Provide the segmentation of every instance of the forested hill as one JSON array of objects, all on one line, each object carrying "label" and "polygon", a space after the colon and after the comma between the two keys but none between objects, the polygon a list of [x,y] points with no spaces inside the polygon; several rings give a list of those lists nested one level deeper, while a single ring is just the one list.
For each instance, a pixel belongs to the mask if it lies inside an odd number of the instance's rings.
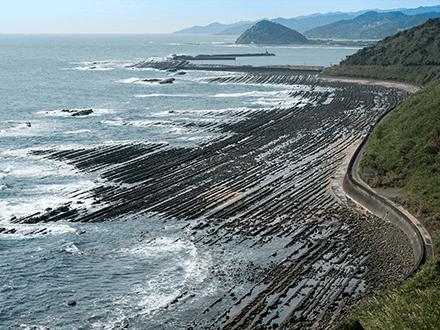
[{"label": "forested hill", "polygon": [[401,30],[411,28],[426,21],[431,18],[436,18],[440,16],[440,13],[436,12],[423,13],[415,15],[407,15],[399,11],[384,13],[379,13],[374,11],[370,11],[350,20],[343,20],[309,30],[304,32],[304,35],[310,38],[328,38],[351,39],[381,39],[394,34]]},{"label": "forested hill", "polygon": [[339,74],[400,80],[412,82],[424,85],[438,78],[440,74],[440,18],[431,19],[411,29],[402,31],[392,36],[388,37],[369,47],[364,48],[342,61],[339,66],[330,67],[325,69],[323,73],[332,74]]},{"label": "forested hill", "polygon": [[263,20],[254,25],[254,26],[243,33],[236,41],[237,44],[255,44],[274,45],[289,44],[308,43],[308,39],[298,32],[294,30],[288,28],[280,24],[268,21],[269,20]]}]

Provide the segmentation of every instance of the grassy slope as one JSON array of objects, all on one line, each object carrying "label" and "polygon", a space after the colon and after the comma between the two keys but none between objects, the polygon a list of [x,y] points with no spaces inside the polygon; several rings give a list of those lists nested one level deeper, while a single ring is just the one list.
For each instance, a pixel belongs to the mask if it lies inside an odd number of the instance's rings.
[{"label": "grassy slope", "polygon": [[[351,324],[358,320],[364,329],[386,329],[399,330],[440,329],[440,260],[439,256],[440,250],[440,235],[438,235],[435,244],[436,256],[427,264],[411,279],[395,287],[391,288],[371,299],[366,303],[355,310],[351,318]],[[345,329],[351,329],[347,325]]]},{"label": "grassy slope", "polygon": [[376,169],[376,176],[366,179],[368,183],[374,187],[382,187],[387,188],[396,187],[403,188],[404,192],[403,204],[409,211],[424,222],[431,234],[436,230],[440,230],[440,82],[439,80],[423,90],[415,94],[385,119],[383,123],[377,126],[370,135],[362,165],[369,165]]},{"label": "grassy slope", "polygon": [[430,20],[411,29],[400,32],[393,36],[385,38],[374,45],[360,50],[351,56],[348,57],[337,66],[327,68],[322,72],[326,74],[348,75],[377,78],[382,79],[390,79],[406,81],[424,85],[438,78],[440,74],[440,18]]},{"label": "grassy slope", "polygon": [[404,191],[404,205],[422,220],[435,239],[435,256],[410,279],[377,295],[364,304],[355,308],[353,314],[342,329],[400,329],[440,329],[440,138],[440,80],[411,97],[374,129],[369,138],[365,156],[362,163],[376,169],[376,176],[369,179],[370,184],[377,187],[401,187]]}]

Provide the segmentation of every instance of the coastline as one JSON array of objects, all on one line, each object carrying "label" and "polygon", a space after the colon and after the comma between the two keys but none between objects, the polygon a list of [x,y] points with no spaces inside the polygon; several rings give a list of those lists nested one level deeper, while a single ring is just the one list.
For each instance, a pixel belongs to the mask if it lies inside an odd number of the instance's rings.
[{"label": "coastline", "polygon": [[[413,257],[404,234],[396,227],[370,215],[360,215],[334,200],[326,191],[328,183],[344,163],[347,149],[354,147],[372,126],[379,113],[384,113],[407,97],[406,92],[398,92],[380,84],[354,85],[351,81],[323,80],[312,71],[277,70],[253,68],[250,73],[210,81],[210,83],[239,83],[274,83],[290,85],[302,84],[311,87],[304,90],[292,90],[292,98],[303,100],[286,109],[275,108],[247,113],[236,123],[226,123],[216,128],[230,133],[230,137],[214,141],[190,150],[164,148],[158,145],[125,145],[84,150],[40,151],[36,155],[60,161],[68,161],[82,171],[95,172],[110,184],[87,193],[95,199],[96,208],[88,210],[68,204],[52,214],[39,214],[15,220],[21,223],[63,220],[89,222],[100,222],[130,214],[155,212],[161,214],[166,221],[182,222],[182,227],[189,230],[195,244],[211,247],[217,253],[226,248],[248,249],[260,257],[261,265],[239,265],[235,278],[224,279],[227,289],[204,310],[193,316],[190,323],[199,328],[205,326],[229,329],[270,326],[330,328],[343,318],[349,306],[371,294],[377,289],[400,281],[411,271]],[[183,311],[191,294],[186,292],[166,309]],[[388,95],[390,104],[374,100],[369,93]],[[212,277],[222,278],[218,264]],[[362,115],[358,117],[352,109],[362,108]]]}]

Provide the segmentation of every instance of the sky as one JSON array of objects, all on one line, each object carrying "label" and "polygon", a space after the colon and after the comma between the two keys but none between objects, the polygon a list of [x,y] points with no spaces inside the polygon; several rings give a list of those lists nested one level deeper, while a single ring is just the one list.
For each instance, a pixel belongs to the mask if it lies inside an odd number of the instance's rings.
[{"label": "sky", "polygon": [[253,21],[264,18],[270,19],[280,17],[289,18],[317,13],[323,13],[340,11],[345,12],[373,9],[415,8],[421,6],[429,6],[440,5],[440,0],[414,1],[356,0],[341,1],[323,0],[150,0],[0,0],[0,34],[11,33],[119,33],[142,34],[171,33],[181,29],[198,25],[204,26],[214,22],[228,24],[246,20]]}]

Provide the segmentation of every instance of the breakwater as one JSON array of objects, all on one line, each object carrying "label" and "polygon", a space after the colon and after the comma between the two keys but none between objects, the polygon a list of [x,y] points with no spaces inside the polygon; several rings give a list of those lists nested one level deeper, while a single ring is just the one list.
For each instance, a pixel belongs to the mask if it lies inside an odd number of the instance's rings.
[{"label": "breakwater", "polygon": [[[346,150],[359,142],[380,116],[404,100],[409,94],[396,89],[333,82],[323,84],[315,75],[269,74],[256,72],[209,78],[207,84],[277,84],[291,86],[290,105],[267,109],[238,111],[230,122],[190,123],[186,125],[203,125],[205,129],[224,133],[222,137],[193,148],[171,148],[164,144],[144,142],[68,150],[37,150],[34,155],[71,164],[81,171],[93,173],[104,181],[99,187],[74,193],[70,202],[40,213],[10,220],[18,225],[65,220],[75,222],[103,222],[145,214],[158,214],[167,222],[179,224],[196,246],[207,246],[217,255],[246,251],[252,261],[243,261],[226,270],[219,263],[212,267],[208,279],[222,288],[209,302],[197,300],[199,292],[191,289],[184,291],[159,312],[165,324],[172,318],[180,317],[181,328],[222,328],[226,329],[267,328],[330,328],[344,317],[348,307],[378,289],[404,278],[411,270],[414,263],[414,254],[405,233],[395,226],[371,215],[360,215],[337,203],[328,192],[328,183],[347,158]],[[93,199],[92,205],[85,206],[82,199]]]},{"label": "breakwater", "polygon": [[[290,74],[295,75],[305,74],[306,75],[317,74],[324,68],[320,66],[290,66],[286,65],[280,66],[260,66],[256,67],[249,65],[236,65],[214,64],[197,64],[190,62],[196,60],[234,60],[238,54],[227,55],[199,55],[194,57],[186,55],[171,55],[170,57],[158,59],[150,59],[126,66],[128,68],[139,69],[143,69],[147,68],[172,72],[187,70],[219,71],[234,72],[263,73],[268,73],[288,75]],[[274,54],[264,54],[255,54],[255,56],[271,56]],[[213,58],[216,56],[220,56],[222,58]]]},{"label": "breakwater", "polygon": [[359,166],[363,150],[366,147],[368,135],[363,140],[351,159],[343,180],[343,188],[348,197],[365,208],[370,212],[385,220],[395,224],[405,232],[409,240],[415,255],[414,263],[410,275],[433,254],[432,240],[429,234],[420,222],[405,211],[401,209],[387,199],[381,196],[368,186],[359,176]]},{"label": "breakwater", "polygon": [[198,61],[209,60],[234,60],[238,57],[257,57],[276,56],[275,54],[267,52],[263,53],[243,53],[221,54],[200,54],[195,56],[187,55],[173,55],[172,58],[174,60]]}]

